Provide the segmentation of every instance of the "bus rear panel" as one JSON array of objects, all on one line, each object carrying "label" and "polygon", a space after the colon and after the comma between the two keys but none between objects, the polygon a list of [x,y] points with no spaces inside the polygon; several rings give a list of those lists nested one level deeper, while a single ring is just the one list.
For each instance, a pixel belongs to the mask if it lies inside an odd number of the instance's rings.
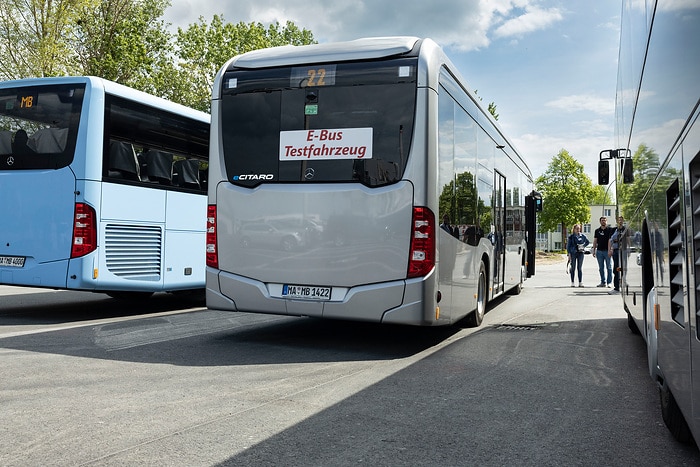
[{"label": "bus rear panel", "polygon": [[[207,288],[207,306],[217,309],[419,325],[453,324],[477,308],[478,268],[483,260],[491,271],[493,244],[483,231],[469,247],[463,240],[466,235],[447,235],[440,227],[442,186],[438,186],[437,132],[437,81],[441,54],[430,40],[425,57],[421,55],[421,42],[413,38],[395,38],[316,46],[261,50],[232,59],[218,74],[212,105],[212,152],[210,169]],[[441,263],[448,276],[464,284],[466,293],[453,297],[451,279],[437,277]],[[459,219],[474,226],[476,219]]]}]

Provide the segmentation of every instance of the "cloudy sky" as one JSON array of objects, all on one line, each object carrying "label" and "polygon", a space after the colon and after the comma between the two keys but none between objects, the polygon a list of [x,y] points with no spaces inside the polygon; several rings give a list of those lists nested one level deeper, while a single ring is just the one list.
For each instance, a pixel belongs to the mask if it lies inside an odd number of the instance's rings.
[{"label": "cloudy sky", "polygon": [[543,173],[554,156],[563,148],[583,164],[586,172],[595,184],[599,151],[617,146],[614,140],[614,113],[621,2],[616,0],[408,0],[398,2],[379,0],[349,0],[342,2],[330,2],[326,0],[238,0],[231,2],[208,0],[171,0],[172,4],[165,14],[165,20],[177,28],[197,22],[200,15],[208,23],[214,14],[222,15],[227,22],[294,22],[298,27],[310,30],[319,43],[373,36],[406,35],[431,38],[444,48],[472,89],[476,89],[485,103],[495,102],[499,116],[499,124],[527,161],[535,178]]}]

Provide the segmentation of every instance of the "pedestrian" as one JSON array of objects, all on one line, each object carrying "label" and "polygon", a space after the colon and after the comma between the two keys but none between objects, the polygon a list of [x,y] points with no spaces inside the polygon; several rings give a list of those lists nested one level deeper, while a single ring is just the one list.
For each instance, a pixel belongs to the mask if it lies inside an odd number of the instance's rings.
[{"label": "pedestrian", "polygon": [[[612,268],[611,263],[611,258],[609,254],[609,240],[615,230],[613,227],[607,226],[607,217],[603,216],[599,218],[600,226],[594,233],[594,238],[591,251],[595,256],[599,266],[600,282],[597,287],[609,287],[613,280]],[[607,279],[606,276],[606,270],[607,272]]]},{"label": "pedestrian", "polygon": [[569,260],[571,264],[570,271],[571,283],[571,287],[575,287],[574,280],[575,274],[577,271],[578,279],[578,287],[584,287],[582,280],[582,265],[585,254],[585,248],[590,242],[587,238],[581,231],[581,224],[575,224],[572,228],[572,232],[567,241],[567,252]]},{"label": "pedestrian", "polygon": [[621,252],[623,254],[627,252],[626,243],[629,233],[627,228],[624,224],[624,219],[621,215],[617,219],[617,227],[610,238],[608,250],[609,256],[613,257],[614,287],[608,294],[616,294],[620,293],[621,266],[622,262]]}]

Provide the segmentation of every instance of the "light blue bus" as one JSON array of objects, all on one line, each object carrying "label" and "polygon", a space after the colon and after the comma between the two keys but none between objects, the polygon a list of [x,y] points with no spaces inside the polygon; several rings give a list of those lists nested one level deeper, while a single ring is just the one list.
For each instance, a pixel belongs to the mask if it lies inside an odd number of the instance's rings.
[{"label": "light blue bus", "polygon": [[205,282],[206,167],[208,159],[209,115],[96,77],[60,77],[0,82],[0,237],[0,284],[103,292],[115,297],[143,297],[159,291],[169,292],[203,290]]},{"label": "light blue bus", "polygon": [[526,277],[534,272],[534,196],[531,173],[524,160],[466,86],[455,67],[433,40],[410,37],[389,37],[296,47],[289,46],[253,51],[233,58],[218,72],[213,89],[207,254],[207,307],[215,309],[429,326],[453,324],[465,320],[475,326],[482,322],[488,301],[507,292],[519,293]]}]

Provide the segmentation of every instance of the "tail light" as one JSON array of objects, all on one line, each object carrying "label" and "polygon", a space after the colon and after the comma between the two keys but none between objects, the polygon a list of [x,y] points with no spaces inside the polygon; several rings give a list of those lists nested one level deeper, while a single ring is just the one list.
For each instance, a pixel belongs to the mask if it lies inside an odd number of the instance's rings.
[{"label": "tail light", "polygon": [[420,277],[428,274],[435,267],[435,217],[431,210],[425,207],[414,207],[412,222],[411,242],[407,275],[408,278]]},{"label": "tail light", "polygon": [[217,233],[216,224],[216,205],[208,205],[207,214],[206,239],[206,265],[210,267],[218,269]]},{"label": "tail light", "polygon": [[95,250],[97,246],[97,237],[96,214],[94,209],[86,203],[75,203],[75,209],[73,227],[73,236],[71,254],[71,258],[75,258],[83,256]]}]

